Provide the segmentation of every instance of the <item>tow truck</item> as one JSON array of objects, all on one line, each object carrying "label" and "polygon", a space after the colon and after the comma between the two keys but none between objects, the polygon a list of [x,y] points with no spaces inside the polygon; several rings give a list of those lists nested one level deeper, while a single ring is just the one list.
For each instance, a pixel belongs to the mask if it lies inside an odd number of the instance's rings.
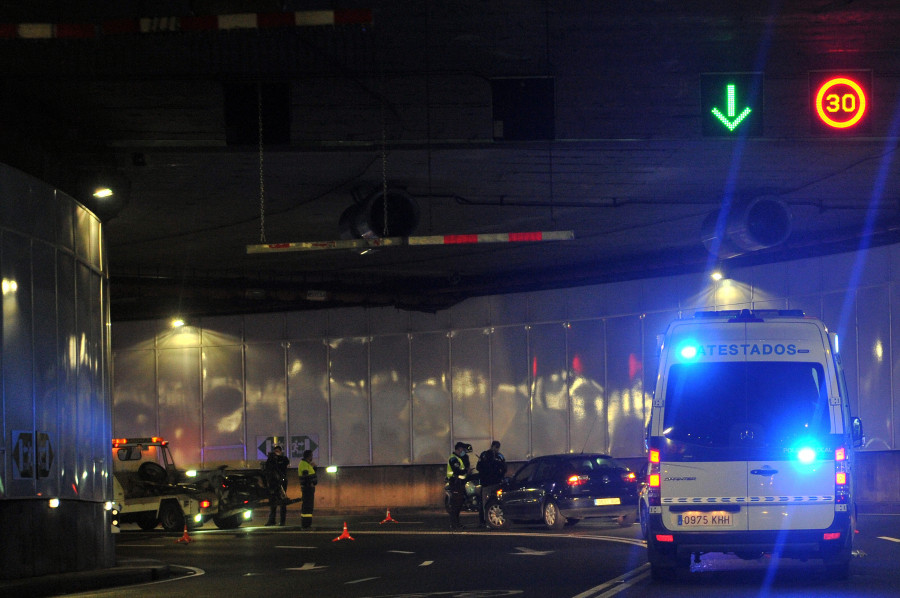
[{"label": "tow truck", "polygon": [[136,523],[141,529],[149,531],[160,525],[168,532],[179,532],[186,528],[198,528],[211,518],[219,529],[234,529],[251,517],[253,508],[277,504],[297,502],[283,497],[270,497],[262,470],[226,470],[226,466],[207,471],[183,471],[176,467],[167,441],[159,437],[113,438],[114,498],[118,512],[117,519],[119,523]]}]

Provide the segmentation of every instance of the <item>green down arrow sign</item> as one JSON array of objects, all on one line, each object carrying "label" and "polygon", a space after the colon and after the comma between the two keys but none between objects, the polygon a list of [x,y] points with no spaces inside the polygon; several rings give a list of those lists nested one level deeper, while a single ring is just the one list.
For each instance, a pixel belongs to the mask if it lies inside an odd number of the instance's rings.
[{"label": "green down arrow sign", "polygon": [[726,87],[726,114],[723,114],[718,107],[713,107],[711,113],[732,132],[752,111],[749,106],[745,107],[740,114],[736,116],[735,99],[735,84],[728,84]]},{"label": "green down arrow sign", "polygon": [[702,134],[706,136],[723,137],[746,136],[755,137],[763,135],[763,122],[764,73],[758,72],[747,72],[731,73],[700,73],[701,91],[701,107]]}]

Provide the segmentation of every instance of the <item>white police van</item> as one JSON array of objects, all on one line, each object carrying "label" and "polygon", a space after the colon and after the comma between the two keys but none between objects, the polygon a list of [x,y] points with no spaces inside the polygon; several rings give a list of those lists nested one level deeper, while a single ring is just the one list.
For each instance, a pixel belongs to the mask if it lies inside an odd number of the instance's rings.
[{"label": "white police van", "polygon": [[653,578],[670,579],[680,570],[689,571],[692,555],[697,563],[704,552],[731,553],[750,560],[770,553],[786,557],[823,559],[828,574],[841,579],[848,575],[855,518],[852,485],[852,448],[862,444],[862,423],[851,415],[835,334],[828,332],[823,322],[795,310],[697,312],[693,318],[674,320],[661,338],[659,370],[647,440],[649,458],[647,484],[641,503],[641,515]]}]

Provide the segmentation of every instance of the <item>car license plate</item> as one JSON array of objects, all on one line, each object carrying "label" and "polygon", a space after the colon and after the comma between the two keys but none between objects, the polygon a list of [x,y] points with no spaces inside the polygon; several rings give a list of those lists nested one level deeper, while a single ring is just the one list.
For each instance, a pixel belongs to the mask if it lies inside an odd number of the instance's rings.
[{"label": "car license plate", "polygon": [[594,499],[594,503],[596,506],[609,505],[616,505],[620,504],[620,500],[617,496],[613,498],[598,498]]},{"label": "car license plate", "polygon": [[682,527],[717,526],[728,527],[732,525],[733,520],[732,513],[724,512],[685,512],[678,515],[677,524]]}]

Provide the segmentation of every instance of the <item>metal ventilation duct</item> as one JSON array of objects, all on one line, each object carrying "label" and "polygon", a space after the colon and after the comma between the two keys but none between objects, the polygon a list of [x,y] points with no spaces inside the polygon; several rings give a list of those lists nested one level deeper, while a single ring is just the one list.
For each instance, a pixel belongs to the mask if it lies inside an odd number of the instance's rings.
[{"label": "metal ventilation duct", "polygon": [[792,218],[789,206],[779,199],[762,197],[748,200],[738,200],[733,203],[729,212],[720,224],[720,211],[711,212],[705,219],[701,227],[701,238],[707,250],[720,259],[726,259],[750,252],[768,248],[778,245],[785,241],[790,235]]},{"label": "metal ventilation duct", "polygon": [[387,189],[386,200],[383,190],[379,189],[363,201],[350,207],[341,214],[339,225],[341,239],[363,238],[370,239],[385,237],[407,237],[415,230],[419,220],[419,207],[413,198],[402,189]]}]

